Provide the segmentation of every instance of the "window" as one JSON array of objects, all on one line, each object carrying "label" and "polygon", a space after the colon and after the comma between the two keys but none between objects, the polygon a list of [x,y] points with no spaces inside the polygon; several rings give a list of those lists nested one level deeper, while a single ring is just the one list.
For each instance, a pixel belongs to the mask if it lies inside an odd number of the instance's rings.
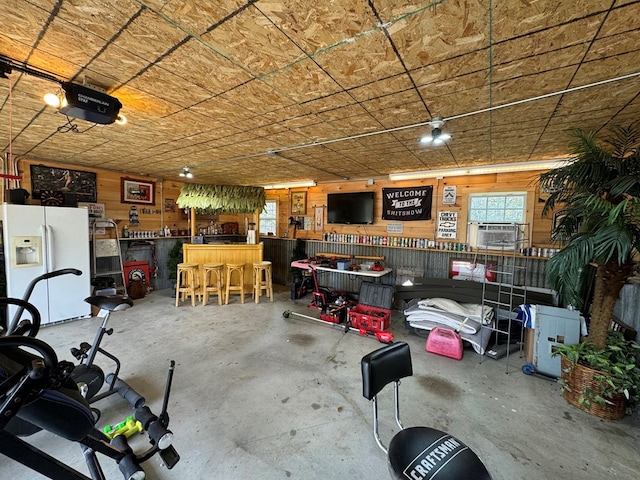
[{"label": "window", "polygon": [[468,221],[482,223],[524,223],[526,216],[526,193],[520,192],[508,192],[510,193],[488,194],[474,194],[470,195]]},{"label": "window", "polygon": [[260,221],[259,229],[260,228],[259,235],[266,235],[271,234],[277,236],[277,201],[273,200],[267,200],[264,208],[259,217]]}]

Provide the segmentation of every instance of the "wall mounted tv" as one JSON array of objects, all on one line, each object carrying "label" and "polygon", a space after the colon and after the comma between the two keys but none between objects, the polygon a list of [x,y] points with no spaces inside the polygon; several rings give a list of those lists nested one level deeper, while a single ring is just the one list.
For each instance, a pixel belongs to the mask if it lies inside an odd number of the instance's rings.
[{"label": "wall mounted tv", "polygon": [[327,224],[373,224],[374,192],[356,192],[354,193],[329,193],[327,197]]}]

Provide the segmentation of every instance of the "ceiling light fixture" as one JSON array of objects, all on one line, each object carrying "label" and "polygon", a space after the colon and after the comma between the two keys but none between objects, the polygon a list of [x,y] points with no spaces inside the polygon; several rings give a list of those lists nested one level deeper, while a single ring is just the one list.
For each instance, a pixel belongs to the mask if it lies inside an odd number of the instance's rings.
[{"label": "ceiling light fixture", "polygon": [[282,189],[299,188],[316,186],[316,182],[312,180],[307,181],[302,181],[282,183],[278,184],[266,185],[263,186],[264,189]]},{"label": "ceiling light fixture", "polygon": [[59,108],[61,103],[61,100],[59,95],[51,92],[44,95],[44,102],[48,105],[55,108]]},{"label": "ceiling light fixture", "polygon": [[430,135],[426,135],[420,138],[419,141],[422,144],[432,144],[438,146],[444,144],[447,140],[451,139],[451,135],[447,133],[442,133],[442,127],[446,121],[444,119],[439,117],[434,117],[429,123],[433,128],[433,129]]},{"label": "ceiling light fixture", "polygon": [[571,160],[563,158],[554,160],[526,162],[503,164],[498,164],[457,168],[408,172],[389,174],[389,180],[394,181],[409,180],[444,177],[476,175],[482,174],[505,173],[544,170],[548,170],[561,167],[567,165]]},{"label": "ceiling light fixture", "polygon": [[182,177],[189,179],[191,179],[193,178],[193,174],[188,166],[184,166],[186,167],[183,167],[183,171],[179,173],[179,176]]}]

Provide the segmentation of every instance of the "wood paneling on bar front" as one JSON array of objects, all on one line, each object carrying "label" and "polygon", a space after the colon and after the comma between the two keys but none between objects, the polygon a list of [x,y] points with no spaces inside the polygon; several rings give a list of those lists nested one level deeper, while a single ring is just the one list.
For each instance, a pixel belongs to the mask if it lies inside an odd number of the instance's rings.
[{"label": "wood paneling on bar front", "polygon": [[201,266],[207,263],[245,263],[244,277],[245,289],[250,293],[251,291],[253,268],[252,264],[263,260],[263,243],[255,244],[191,244],[185,243],[183,246],[183,261],[186,263],[196,263]]}]

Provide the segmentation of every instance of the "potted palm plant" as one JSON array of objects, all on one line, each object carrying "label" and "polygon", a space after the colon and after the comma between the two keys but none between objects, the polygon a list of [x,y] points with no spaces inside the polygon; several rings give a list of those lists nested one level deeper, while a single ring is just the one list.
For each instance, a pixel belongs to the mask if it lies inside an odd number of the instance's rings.
[{"label": "potted palm plant", "polygon": [[[574,132],[574,140],[571,145],[574,158],[568,165],[551,170],[540,176],[540,186],[550,192],[543,209],[544,216],[561,207],[561,215],[556,211],[556,221],[551,235],[564,240],[564,247],[547,261],[546,272],[549,285],[556,290],[563,304],[580,309],[590,317],[588,344],[569,347],[557,351],[563,358],[563,372],[566,390],[576,393],[575,403],[565,394],[569,401],[589,411],[596,396],[599,404],[610,405],[616,393],[623,393],[626,400],[637,401],[637,397],[630,394],[639,387],[636,383],[640,377],[634,355],[624,355],[625,360],[611,356],[608,348],[621,349],[621,344],[610,344],[611,336],[609,332],[615,305],[622,288],[632,273],[640,247],[640,122],[626,128],[617,127],[600,143],[594,133]],[[583,386],[582,392],[575,392],[576,386],[571,385],[572,377],[578,365],[589,365],[588,357],[598,357],[595,367],[600,371],[593,382],[605,381],[605,389],[588,384]],[[610,372],[621,368],[628,373],[622,383],[612,379]],[[589,305],[584,292],[586,282],[592,280],[594,271],[593,295]],[[631,352],[636,349],[631,341]]]},{"label": "potted palm plant", "polygon": [[[172,285],[176,284],[177,272],[177,265],[183,261],[183,249],[181,240],[176,240],[172,248],[168,251],[167,262],[166,262],[168,277],[169,280],[172,280]],[[173,286],[174,291],[176,286]]]}]

